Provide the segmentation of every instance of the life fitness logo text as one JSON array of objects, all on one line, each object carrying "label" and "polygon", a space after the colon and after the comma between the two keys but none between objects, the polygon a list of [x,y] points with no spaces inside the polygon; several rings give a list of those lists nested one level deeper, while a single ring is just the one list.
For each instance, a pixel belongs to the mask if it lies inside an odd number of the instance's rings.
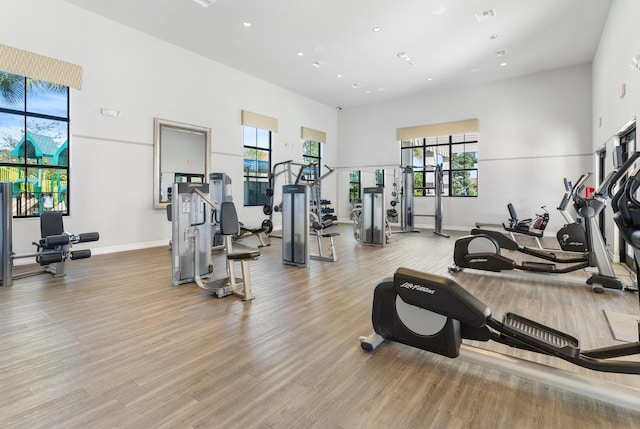
[{"label": "life fitness logo text", "polygon": [[433,295],[434,293],[435,295],[435,290],[423,286],[417,285],[414,284],[409,282],[402,283],[399,287],[426,293]]}]

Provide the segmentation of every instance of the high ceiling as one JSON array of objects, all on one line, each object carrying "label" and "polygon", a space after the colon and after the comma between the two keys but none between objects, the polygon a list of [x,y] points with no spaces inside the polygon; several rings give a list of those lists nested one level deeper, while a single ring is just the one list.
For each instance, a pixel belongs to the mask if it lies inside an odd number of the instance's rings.
[{"label": "high ceiling", "polygon": [[[415,93],[459,87],[592,62],[612,0],[248,0],[64,0],[72,4],[328,105],[347,107],[400,98]],[[207,8],[196,2],[213,2]]]}]

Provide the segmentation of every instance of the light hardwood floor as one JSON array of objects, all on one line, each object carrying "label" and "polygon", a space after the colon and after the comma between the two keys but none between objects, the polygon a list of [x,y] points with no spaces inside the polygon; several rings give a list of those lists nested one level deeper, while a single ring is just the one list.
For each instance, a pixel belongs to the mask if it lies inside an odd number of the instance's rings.
[{"label": "light hardwood floor", "polygon": [[[370,334],[373,287],[401,266],[444,275],[451,263],[454,238],[445,239],[428,232],[394,235],[386,248],[356,245],[350,225],[338,225],[338,263],[312,261],[309,268],[292,267],[281,264],[281,241],[274,238],[251,268],[255,301],[243,302],[237,297],[213,298],[192,283],[172,288],[170,253],[167,247],[97,256],[67,263],[67,277],[38,276],[15,281],[14,286],[0,288],[0,428],[524,428],[640,428],[640,413],[597,401],[456,359],[442,357],[396,343],[385,343],[373,354],[360,349],[357,336]],[[510,310],[580,337],[584,348],[615,344],[602,310],[640,315],[637,294],[612,290],[597,296],[586,286],[546,281],[464,272],[452,277],[490,306],[497,317]],[[640,388],[640,376],[606,374],[578,368],[556,359],[485,343],[481,346],[592,376]],[[222,255],[214,250],[215,276],[224,275]]]}]

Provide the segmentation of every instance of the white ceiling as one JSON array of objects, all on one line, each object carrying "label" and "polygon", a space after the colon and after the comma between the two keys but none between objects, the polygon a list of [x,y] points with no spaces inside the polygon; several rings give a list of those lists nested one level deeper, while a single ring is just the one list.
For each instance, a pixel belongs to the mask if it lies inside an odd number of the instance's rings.
[{"label": "white ceiling", "polygon": [[[331,106],[347,107],[400,98],[415,93],[486,82],[591,62],[593,58],[612,0],[218,0],[205,9],[192,0],[64,0],[80,7]],[[475,14],[493,9],[496,17],[479,22]],[[507,55],[495,57],[494,52],[505,49]],[[404,51],[411,61],[397,57]]]}]

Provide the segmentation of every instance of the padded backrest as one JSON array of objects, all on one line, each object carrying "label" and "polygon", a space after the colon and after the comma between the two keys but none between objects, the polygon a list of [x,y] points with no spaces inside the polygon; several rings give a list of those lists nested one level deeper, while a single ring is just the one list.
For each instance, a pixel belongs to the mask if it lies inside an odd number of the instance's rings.
[{"label": "padded backrest", "polygon": [[230,235],[239,233],[240,231],[239,223],[234,203],[229,201],[221,202],[220,211],[220,231],[222,235]]},{"label": "padded backrest", "polygon": [[40,221],[41,237],[44,238],[50,236],[63,234],[64,230],[62,213],[55,211],[47,211],[40,214]]},{"label": "padded backrest", "polygon": [[510,215],[510,218],[513,222],[517,223],[518,219],[516,210],[512,203],[508,203],[507,207]]}]

